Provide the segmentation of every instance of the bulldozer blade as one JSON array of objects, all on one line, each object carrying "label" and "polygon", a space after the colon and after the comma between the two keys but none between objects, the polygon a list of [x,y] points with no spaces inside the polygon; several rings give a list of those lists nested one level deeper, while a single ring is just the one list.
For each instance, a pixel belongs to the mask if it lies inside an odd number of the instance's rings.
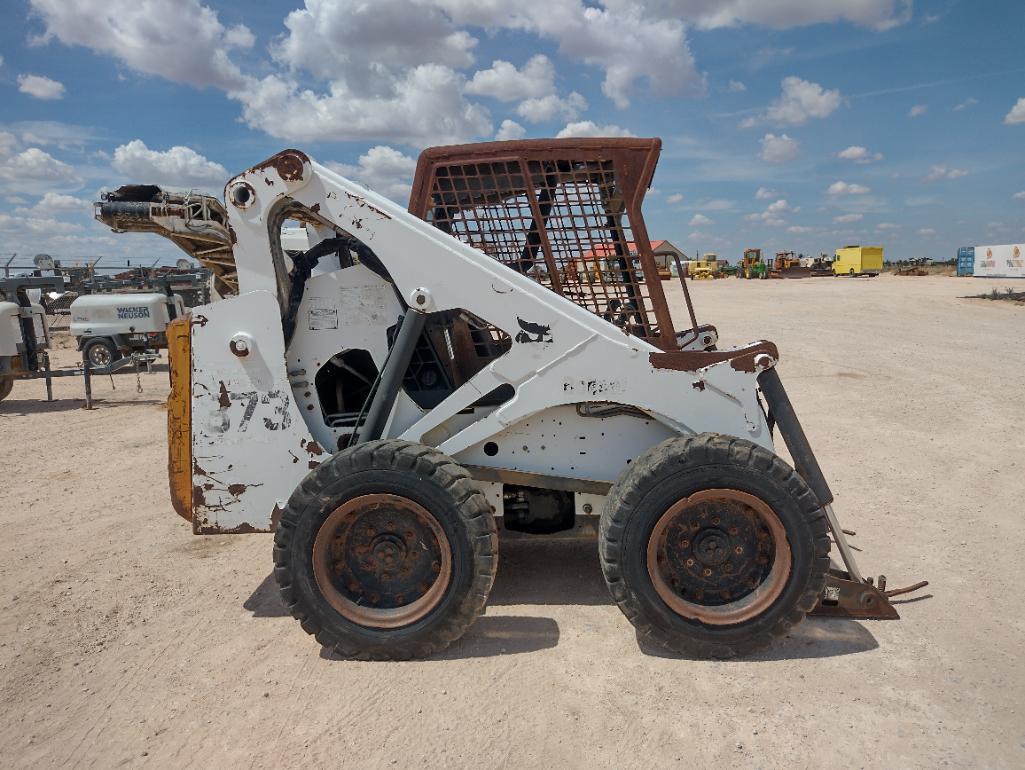
[{"label": "bulldozer blade", "polygon": [[[820,601],[810,612],[808,616],[825,617],[841,617],[853,619],[899,619],[899,614],[889,600],[888,593],[869,582],[860,582],[852,579],[849,573],[832,567],[827,574],[826,581]],[[905,590],[897,589],[902,593],[922,587],[925,582]],[[881,578],[880,582],[885,589],[885,578]]]}]

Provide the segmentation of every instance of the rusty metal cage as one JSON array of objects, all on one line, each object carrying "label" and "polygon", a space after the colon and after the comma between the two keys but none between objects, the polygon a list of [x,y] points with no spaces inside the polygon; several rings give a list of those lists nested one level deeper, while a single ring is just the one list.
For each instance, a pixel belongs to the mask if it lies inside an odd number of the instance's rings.
[{"label": "rusty metal cage", "polygon": [[526,140],[428,148],[419,157],[409,208],[410,212],[631,333],[665,349],[675,349],[675,333],[641,213],[643,196],[652,179],[662,143],[658,139],[610,139]]}]

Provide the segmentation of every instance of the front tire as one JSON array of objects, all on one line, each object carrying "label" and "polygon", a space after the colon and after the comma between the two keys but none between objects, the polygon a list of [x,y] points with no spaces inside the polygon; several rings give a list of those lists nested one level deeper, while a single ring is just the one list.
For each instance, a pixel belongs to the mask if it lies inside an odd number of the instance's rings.
[{"label": "front tire", "polygon": [[609,592],[642,637],[675,652],[701,658],[722,658],[751,653],[787,633],[818,601],[829,565],[827,523],[818,500],[800,476],[777,456],[747,440],[713,434],[668,439],[638,458],[612,486],[601,517],[600,560]]},{"label": "front tire", "polygon": [[292,494],[277,526],[274,547],[275,577],[290,613],[325,647],[344,657],[379,660],[398,660],[432,655],[459,638],[483,611],[497,568],[497,532],[490,505],[467,471],[436,449],[404,441],[381,439],[343,450],[312,471]]}]

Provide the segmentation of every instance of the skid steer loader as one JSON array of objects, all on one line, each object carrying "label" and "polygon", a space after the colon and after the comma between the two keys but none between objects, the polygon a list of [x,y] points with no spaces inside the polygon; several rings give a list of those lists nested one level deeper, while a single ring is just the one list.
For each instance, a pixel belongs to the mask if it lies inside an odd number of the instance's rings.
[{"label": "skid steer loader", "polygon": [[[227,182],[224,202],[143,185],[120,189],[97,204],[96,216],[114,229],[160,232],[214,270],[225,299],[197,309],[168,328],[172,390],[168,401],[171,500],[196,533],[274,532],[273,570],[285,603],[307,632],[342,656],[390,660],[429,655],[458,639],[484,609],[497,567],[499,529],[536,535],[564,532],[597,513],[600,564],[612,596],[641,635],[678,652],[702,657],[749,653],[785,633],[808,613],[896,619],[884,581],[862,578],[831,506],[830,491],[776,371],[779,354],[771,341],[720,350],[715,328],[698,324],[688,300],[691,329],[674,329],[640,210],[661,149],[658,139],[566,139],[439,147],[421,153],[408,210],[320,165],[299,150],[285,150]],[[564,282],[569,267],[602,249],[610,265],[594,283]],[[298,222],[306,229],[308,249],[282,249],[281,227]],[[773,451],[774,425],[795,459],[793,469]],[[830,537],[838,545],[844,568],[830,566]]]}]

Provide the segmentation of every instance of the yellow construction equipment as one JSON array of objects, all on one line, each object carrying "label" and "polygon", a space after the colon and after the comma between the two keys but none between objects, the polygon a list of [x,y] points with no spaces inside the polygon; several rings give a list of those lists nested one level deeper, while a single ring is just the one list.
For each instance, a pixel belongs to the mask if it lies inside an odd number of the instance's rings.
[{"label": "yellow construction equipment", "polygon": [[811,267],[802,267],[800,258],[792,251],[786,252],[777,252],[769,271],[769,277],[774,278],[802,278],[811,276]]},{"label": "yellow construction equipment", "polygon": [[719,265],[716,253],[706,253],[702,259],[694,261],[689,267],[690,277],[697,280],[712,279],[719,277]]}]

